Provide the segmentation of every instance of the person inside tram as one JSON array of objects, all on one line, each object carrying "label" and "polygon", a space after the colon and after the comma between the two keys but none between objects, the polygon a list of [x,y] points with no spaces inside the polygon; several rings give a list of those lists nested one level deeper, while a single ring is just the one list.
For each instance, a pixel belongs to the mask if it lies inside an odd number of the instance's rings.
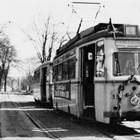
[{"label": "person inside tram", "polygon": [[104,63],[105,55],[102,49],[99,49],[101,50],[97,52],[96,63],[96,77],[103,77],[104,75]]}]

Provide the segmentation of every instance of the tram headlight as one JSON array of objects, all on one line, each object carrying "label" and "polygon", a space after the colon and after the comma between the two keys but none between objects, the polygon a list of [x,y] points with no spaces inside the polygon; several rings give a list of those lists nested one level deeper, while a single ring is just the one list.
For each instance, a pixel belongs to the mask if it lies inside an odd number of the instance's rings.
[{"label": "tram headlight", "polygon": [[135,94],[130,100],[130,103],[135,106],[137,106],[139,104],[140,100]]},{"label": "tram headlight", "polygon": [[133,86],[132,89],[134,91],[138,88],[135,86]]}]

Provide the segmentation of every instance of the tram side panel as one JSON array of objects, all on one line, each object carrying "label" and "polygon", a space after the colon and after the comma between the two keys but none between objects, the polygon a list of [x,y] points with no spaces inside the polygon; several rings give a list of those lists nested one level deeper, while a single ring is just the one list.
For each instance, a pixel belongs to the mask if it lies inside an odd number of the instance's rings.
[{"label": "tram side panel", "polygon": [[79,113],[78,106],[78,98],[77,100],[78,94],[78,84],[74,83],[71,84],[71,90],[70,88],[71,92],[71,101],[69,103],[70,108],[69,113],[74,114],[76,116],[78,116],[78,111]]},{"label": "tram side panel", "polygon": [[[105,103],[106,95],[106,89],[105,85],[104,85],[100,83],[96,83],[95,86],[95,114],[96,120],[100,122],[104,122],[105,121],[104,118],[104,113],[103,112],[105,111],[105,107],[106,101]],[[107,121],[108,123],[108,120]]]},{"label": "tram side panel", "polygon": [[42,64],[41,72],[42,76],[41,74],[41,86],[40,84],[41,88],[40,86],[41,90],[40,93],[42,97],[40,98],[42,98],[41,101],[48,104],[48,105],[52,105],[52,89],[51,91],[52,87],[52,67],[51,62],[49,62],[47,63],[43,65]]},{"label": "tram side panel", "polygon": [[52,83],[48,83],[47,81],[46,86],[46,101],[47,103],[51,103],[52,105],[52,91],[53,93],[52,88]]},{"label": "tram side panel", "polygon": [[[100,122],[109,123],[110,119],[110,117],[109,116],[105,116],[106,112],[110,112],[111,101],[110,98],[110,87],[107,83],[107,82],[109,78],[111,73],[111,69],[110,69],[112,62],[112,55],[110,53],[109,49],[107,49],[107,46],[113,45],[114,47],[114,43],[110,44],[110,40],[108,44],[106,40],[104,40],[103,47],[104,47],[103,50],[104,50],[105,58],[104,62],[105,62],[102,71],[103,69],[103,74],[97,73],[100,69],[100,66],[98,69],[98,62],[96,65],[95,82],[95,95],[94,93],[95,97],[95,116],[96,120]],[[96,62],[100,58],[100,54],[98,59],[98,55],[96,58]],[[98,54],[98,52],[95,53]],[[96,46],[98,46],[97,44]],[[98,51],[98,48],[97,49]]]},{"label": "tram side panel", "polygon": [[[72,49],[74,50],[71,50],[66,53],[65,53],[61,56],[60,56],[54,60],[53,69],[53,91],[53,106],[57,109],[61,110],[70,114],[77,116],[77,103],[78,90],[77,73],[77,60],[76,49]],[[63,69],[62,67],[63,65]]]},{"label": "tram side panel", "polygon": [[33,85],[33,93],[35,101],[40,101],[41,100],[40,87],[40,83],[37,83]]},{"label": "tram side panel", "polygon": [[47,62],[42,64],[35,70],[34,75],[34,79],[33,90],[33,94],[36,102],[37,101],[47,103],[51,105],[52,105],[52,64],[51,62]]},{"label": "tram side panel", "polygon": [[40,69],[39,68],[34,72],[34,76],[33,80],[34,78],[33,82],[34,80],[33,86],[33,90],[34,100],[36,101],[40,101],[41,100],[40,87]]},{"label": "tram side panel", "polygon": [[[67,83],[58,83],[53,85],[52,89],[54,89],[53,94],[54,92],[53,97],[53,106],[57,109],[61,110],[70,114],[77,116],[78,109],[77,104],[77,100],[78,88],[78,84],[73,83],[69,82],[65,82]],[[65,88],[65,92],[64,90]]]},{"label": "tram side panel", "polygon": [[100,122],[109,123],[110,123],[111,118],[117,118],[118,116],[118,98],[117,100],[118,94],[118,84],[119,86],[118,82],[116,85],[115,81],[113,84],[113,81],[111,81],[105,84],[97,83],[96,82],[95,90],[96,94],[95,95],[95,110],[96,110],[95,112],[96,120]]},{"label": "tram side panel", "polygon": [[47,68],[46,77],[46,102],[52,104],[52,66],[50,66]]},{"label": "tram side panel", "polygon": [[[117,95],[117,87],[116,83],[112,80],[111,80],[113,76],[113,52],[116,52],[117,50],[114,39],[111,38],[107,39],[107,37],[104,41],[105,51],[104,49],[105,53],[104,76],[102,77],[97,77],[96,75],[95,82],[95,112],[96,120],[100,122],[109,123],[110,121],[111,116],[112,118],[112,114],[117,114],[118,110],[113,110],[114,105],[118,104],[118,100],[117,102],[116,97],[114,101],[112,94],[115,92]],[[115,115],[113,116],[114,118],[115,116]],[[110,47],[111,45],[111,49]]]}]

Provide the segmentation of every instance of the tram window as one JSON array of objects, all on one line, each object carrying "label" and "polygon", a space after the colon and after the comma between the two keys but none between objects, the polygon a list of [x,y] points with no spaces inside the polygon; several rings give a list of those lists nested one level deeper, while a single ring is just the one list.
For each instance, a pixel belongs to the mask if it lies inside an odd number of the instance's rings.
[{"label": "tram window", "polygon": [[140,53],[138,53],[138,63],[137,68],[139,76],[140,74]]},{"label": "tram window", "polygon": [[62,80],[62,64],[59,64],[58,67],[58,78],[57,76],[58,81]]},{"label": "tram window", "polygon": [[118,55],[118,53],[114,53],[114,55],[113,59],[114,57],[113,62],[114,62],[113,65],[113,74],[114,76],[118,76],[121,75],[120,68],[119,60]]},{"label": "tram window", "polygon": [[53,69],[53,80],[56,81],[57,81],[57,74],[58,70],[57,72],[57,66],[54,66]]},{"label": "tram window", "polygon": [[135,60],[134,53],[114,53],[113,68],[114,66],[113,71],[114,76],[119,76],[130,75],[135,73]]},{"label": "tram window", "polygon": [[63,70],[62,75],[62,79],[64,80],[68,80],[68,61],[66,61],[63,63],[63,67],[62,72]]},{"label": "tram window", "polygon": [[103,41],[99,41],[98,43],[97,41],[96,48],[96,77],[104,77],[104,63],[105,59],[104,46],[104,42]]},{"label": "tram window", "polygon": [[50,81],[49,80],[49,71],[47,67],[46,69],[46,82]]},{"label": "tram window", "polygon": [[75,57],[70,59],[69,60],[69,68],[68,66],[69,74],[69,79],[75,79],[75,70],[76,64]]},{"label": "tram window", "polygon": [[34,77],[34,83],[39,83],[40,79],[40,72],[35,72]]}]

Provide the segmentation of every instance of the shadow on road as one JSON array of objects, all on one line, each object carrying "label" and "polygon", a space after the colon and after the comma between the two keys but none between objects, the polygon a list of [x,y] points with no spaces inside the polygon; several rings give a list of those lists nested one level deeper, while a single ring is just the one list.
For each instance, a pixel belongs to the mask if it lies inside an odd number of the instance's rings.
[{"label": "shadow on road", "polygon": [[[1,131],[4,137],[21,137],[36,138],[40,139],[41,137],[44,138],[50,138],[49,136],[42,134],[42,130],[36,127],[32,124],[31,123],[31,119],[29,122],[29,118],[25,115],[25,111],[30,114],[31,117],[39,124],[45,129],[43,131],[48,133],[52,135],[57,138],[61,139],[80,140],[84,139],[85,140],[95,139],[98,138],[99,140],[103,139],[103,140],[108,138],[96,130],[95,129],[91,129],[88,127],[84,126],[80,124],[80,121],[72,121],[69,117],[65,116],[60,113],[56,112],[53,108],[48,108],[44,105],[35,103],[32,95],[9,94],[0,94],[0,98],[4,98],[1,101],[1,107],[0,111],[1,121]],[[7,133],[3,133],[3,129],[6,129]]]}]

